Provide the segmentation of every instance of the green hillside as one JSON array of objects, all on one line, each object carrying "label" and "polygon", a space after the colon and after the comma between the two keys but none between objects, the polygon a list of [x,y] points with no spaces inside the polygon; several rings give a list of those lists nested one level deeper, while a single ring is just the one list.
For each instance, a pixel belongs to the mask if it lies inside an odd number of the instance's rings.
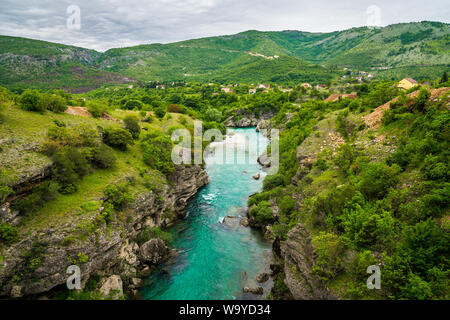
[{"label": "green hillside", "polygon": [[391,25],[383,28],[357,28],[329,33],[314,33],[295,31],[269,32],[248,31],[234,35],[196,39],[167,44],[151,44],[132,47],[112,49],[102,53],[91,50],[41,41],[0,36],[0,84],[13,88],[25,86],[34,86],[48,88],[68,86],[86,88],[98,86],[102,82],[127,82],[129,77],[144,81],[170,81],[175,80],[198,81],[239,81],[243,82],[270,81],[282,83],[296,81],[325,82],[337,77],[336,66],[344,66],[373,72],[385,79],[397,79],[402,77],[435,78],[448,68],[450,60],[450,39],[449,24],[436,22],[422,22]]},{"label": "green hillside", "polygon": [[93,50],[36,40],[14,37],[4,36],[0,36],[0,83],[12,89],[20,89],[30,87],[35,87],[43,89],[60,88],[65,88],[74,92],[80,91],[84,91],[98,87],[104,83],[122,83],[131,81],[127,77],[103,71],[93,67],[95,62],[102,54]]}]

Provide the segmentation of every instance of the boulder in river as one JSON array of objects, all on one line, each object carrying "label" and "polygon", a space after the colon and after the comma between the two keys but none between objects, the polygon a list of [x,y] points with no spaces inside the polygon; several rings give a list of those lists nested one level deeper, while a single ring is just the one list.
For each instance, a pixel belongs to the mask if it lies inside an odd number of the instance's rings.
[{"label": "boulder in river", "polygon": [[234,228],[238,227],[239,223],[239,221],[238,217],[234,216],[227,216],[223,219],[222,223],[227,226],[234,229]]},{"label": "boulder in river", "polygon": [[261,166],[266,167],[266,168],[271,166],[271,161],[265,150],[258,158],[257,161]]},{"label": "boulder in river", "polygon": [[244,293],[251,293],[257,295],[262,295],[264,292],[263,288],[258,286],[259,287],[244,287],[243,290]]},{"label": "boulder in river", "polygon": [[254,178],[252,179],[259,180],[260,178],[260,173],[259,172],[257,173],[252,176]]},{"label": "boulder in river", "polygon": [[241,217],[240,223],[242,226],[247,227],[249,226],[249,222],[247,217],[243,217],[242,219]]},{"label": "boulder in river", "polygon": [[256,281],[259,283],[265,283],[269,278],[269,274],[264,272],[259,274],[256,277]]}]

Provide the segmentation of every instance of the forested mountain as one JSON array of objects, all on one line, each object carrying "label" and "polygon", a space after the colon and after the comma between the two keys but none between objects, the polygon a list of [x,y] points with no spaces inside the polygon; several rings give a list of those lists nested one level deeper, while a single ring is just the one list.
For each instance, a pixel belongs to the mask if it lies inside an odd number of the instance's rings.
[{"label": "forested mountain", "polygon": [[307,81],[319,83],[331,80],[337,76],[335,66],[344,66],[360,69],[373,69],[380,78],[398,78],[406,76],[424,78],[437,77],[448,66],[450,59],[450,41],[449,24],[436,22],[422,22],[391,25],[383,28],[357,28],[329,33],[313,33],[297,31],[268,32],[248,31],[234,35],[203,38],[167,44],[152,44],[123,48],[111,49],[103,53],[81,48],[28,39],[0,36],[0,84],[13,88],[31,85],[45,87],[96,87],[101,82],[129,82],[131,78],[144,81],[161,81],[184,80],[189,81],[292,82]]}]

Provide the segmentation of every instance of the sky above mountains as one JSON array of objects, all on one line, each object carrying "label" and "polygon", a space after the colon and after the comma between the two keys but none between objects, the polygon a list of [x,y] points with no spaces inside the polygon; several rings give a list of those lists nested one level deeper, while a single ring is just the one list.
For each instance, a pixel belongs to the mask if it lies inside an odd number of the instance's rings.
[{"label": "sky above mountains", "polygon": [[315,32],[327,32],[368,25],[383,26],[395,23],[427,20],[445,22],[450,22],[450,7],[447,0],[436,0],[428,1],[418,0],[400,1],[384,0],[355,0],[345,1],[325,0],[321,1],[289,0],[130,0],[38,0],[1,0],[0,5],[0,34],[25,37],[79,46],[102,51],[114,47],[120,47],[159,42],[164,43],[209,36],[232,34],[248,30],[274,31],[289,30],[297,30]]}]

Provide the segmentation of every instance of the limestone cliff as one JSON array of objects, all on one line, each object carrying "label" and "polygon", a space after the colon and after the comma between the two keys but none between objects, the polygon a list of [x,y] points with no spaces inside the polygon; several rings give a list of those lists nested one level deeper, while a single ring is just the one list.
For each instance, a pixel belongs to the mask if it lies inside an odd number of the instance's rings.
[{"label": "limestone cliff", "polygon": [[[84,238],[67,241],[74,232],[79,228],[78,221],[74,221],[44,230],[36,231],[28,235],[2,252],[3,259],[0,269],[0,296],[6,297],[11,296],[16,298],[31,295],[41,294],[66,283],[67,277],[66,270],[69,265],[76,264],[80,266],[83,283],[94,273],[112,274],[116,271],[123,275],[135,276],[141,263],[137,257],[139,248],[133,240],[145,226],[153,227],[155,226],[164,227],[168,225],[181,215],[187,204],[188,199],[195,195],[199,188],[209,183],[209,179],[203,167],[196,165],[190,166],[177,166],[171,182],[160,195],[150,192],[139,195],[128,209],[127,219],[118,219],[109,225],[104,224],[91,232]],[[167,214],[172,212],[177,214]]]}]

